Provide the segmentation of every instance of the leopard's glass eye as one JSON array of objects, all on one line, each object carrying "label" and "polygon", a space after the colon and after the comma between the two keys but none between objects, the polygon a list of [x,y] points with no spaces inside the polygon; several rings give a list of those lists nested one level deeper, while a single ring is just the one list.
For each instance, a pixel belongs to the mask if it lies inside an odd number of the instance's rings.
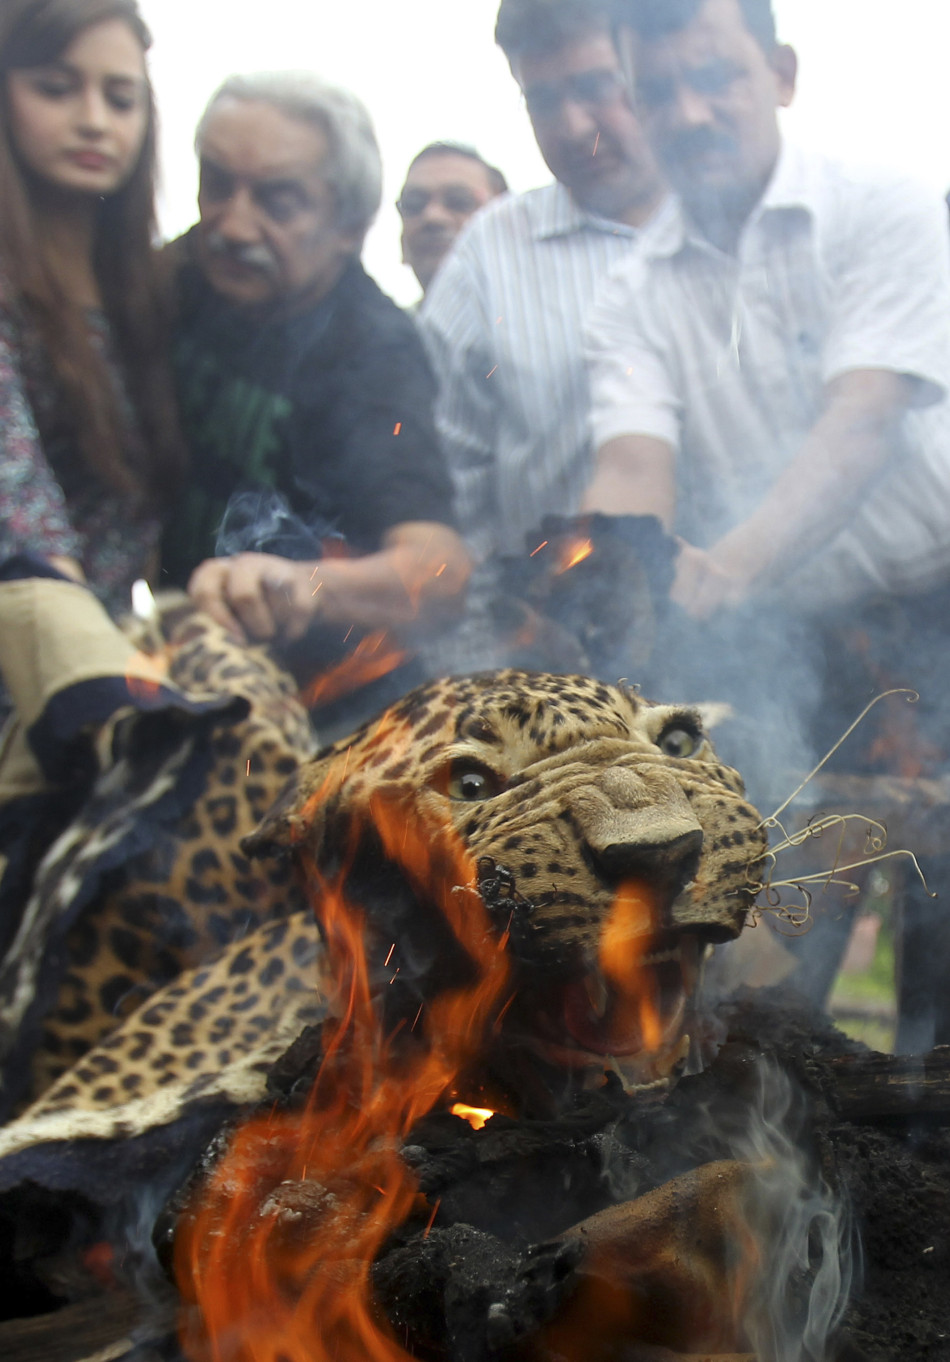
[{"label": "leopard's glass eye", "polygon": [[503,783],[500,777],[483,765],[466,761],[459,761],[452,764],[447,785],[447,795],[452,799],[470,802],[490,799],[500,792]]},{"label": "leopard's glass eye", "polygon": [[694,754],[702,743],[702,735],[695,730],[687,728],[680,723],[675,723],[662,732],[657,741],[657,746],[667,755],[674,758],[685,758]]}]

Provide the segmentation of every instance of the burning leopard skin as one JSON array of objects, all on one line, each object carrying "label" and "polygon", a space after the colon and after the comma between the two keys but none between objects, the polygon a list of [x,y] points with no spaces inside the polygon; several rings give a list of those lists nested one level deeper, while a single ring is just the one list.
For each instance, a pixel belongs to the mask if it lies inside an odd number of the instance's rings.
[{"label": "burning leopard skin", "polygon": [[[538,1025],[545,1062],[597,1067],[630,1039],[592,993],[601,938],[625,886],[646,886],[648,910],[637,922],[646,961],[675,974],[677,989],[707,943],[736,938],[749,910],[767,837],[737,773],[719,762],[694,709],[648,702],[631,689],[579,677],[510,671],[434,682],[416,690],[359,730],[302,765],[241,852],[273,864],[304,861],[322,886],[344,875],[353,892],[383,901],[375,929],[383,946],[392,943],[403,964],[390,957],[385,974],[398,973],[403,1008],[451,976],[451,945],[420,885],[387,858],[372,830],[379,799],[434,840],[450,825],[464,853],[470,879],[457,892],[479,894],[518,964],[534,1012],[515,1019],[514,1028]],[[305,911],[251,932],[211,963],[186,972],[154,996],[57,1082],[19,1121],[0,1132],[0,1156],[39,1140],[136,1134],[172,1120],[199,1096],[244,1104],[264,1097],[267,1069],[305,1024],[320,1015],[318,927]],[[239,854],[232,842],[215,838],[215,854]]]}]

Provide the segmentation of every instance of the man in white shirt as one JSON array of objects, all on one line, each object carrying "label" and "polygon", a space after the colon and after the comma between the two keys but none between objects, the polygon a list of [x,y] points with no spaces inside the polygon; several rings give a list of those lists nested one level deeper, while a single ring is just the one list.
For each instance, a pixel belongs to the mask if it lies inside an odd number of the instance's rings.
[{"label": "man in white shirt", "polygon": [[[460,527],[484,565],[469,591],[475,617],[492,588],[491,556],[523,552],[525,535],[547,514],[574,512],[590,473],[589,400],[583,357],[582,324],[596,289],[610,266],[629,252],[664,197],[661,182],[627,98],[606,0],[502,0],[495,34],[522,90],[540,150],[556,179],[551,185],[487,205],[464,230],[428,292],[419,318],[441,386],[436,418],[455,482]],[[502,661],[487,620],[481,631],[470,622],[447,666],[488,665]]]},{"label": "man in white shirt", "polygon": [[[615,513],[654,513],[683,539],[671,596],[686,615],[710,628],[682,633],[681,659],[704,654],[687,685],[701,686],[711,641],[720,640],[764,697],[777,683],[810,629],[826,653],[846,626],[879,624],[896,597],[905,594],[924,631],[945,595],[950,561],[950,417],[944,397],[950,384],[950,274],[943,203],[902,182],[854,173],[782,144],[776,113],[794,92],[796,65],[792,50],[777,43],[769,0],[626,0],[619,42],[632,68],[638,111],[681,209],[662,242],[646,242],[643,255],[608,284],[591,321],[596,472],[585,497],[587,508]],[[762,627],[777,619],[795,632],[795,648],[771,653],[762,648]],[[870,696],[838,683],[836,698],[853,717]],[[926,676],[908,658],[907,678],[925,688]],[[824,612],[832,627],[807,626]],[[933,701],[944,689],[935,675]]]},{"label": "man in white shirt", "polygon": [[[606,289],[592,323],[597,471],[585,499],[592,509],[653,512],[684,536],[673,597],[695,618],[705,618],[780,584],[809,609],[857,599],[873,591],[909,591],[936,583],[950,564],[950,418],[941,400],[950,382],[950,271],[943,204],[907,183],[857,175],[780,143],[775,107],[791,99],[796,64],[788,47],[765,48],[747,24],[740,0],[702,0],[664,5],[631,1],[630,43],[637,68],[638,105],[682,207],[681,217],[661,244],[645,243],[645,256]],[[675,13],[695,17],[675,28]]]}]

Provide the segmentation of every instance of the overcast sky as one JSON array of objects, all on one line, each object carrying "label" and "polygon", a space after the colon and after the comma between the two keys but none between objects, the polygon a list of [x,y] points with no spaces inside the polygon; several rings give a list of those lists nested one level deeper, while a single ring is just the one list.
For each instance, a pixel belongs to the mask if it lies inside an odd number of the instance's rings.
[{"label": "overcast sky", "polygon": [[[430,140],[455,139],[473,143],[504,170],[513,188],[523,190],[550,179],[537,151],[518,93],[492,35],[498,0],[231,0],[139,0],[155,39],[151,62],[162,121],[163,194],[161,216],[165,234],[174,235],[194,221],[195,173],[191,139],[199,114],[214,88],[231,72],[292,67],[313,69],[356,92],[367,104],[375,122],[385,165],[384,206],[368,238],[364,259],[368,269],[399,302],[410,302],[419,292],[410,271],[399,263],[399,221],[392,205],[411,155]],[[942,191],[950,184],[950,0],[775,0],[781,36],[797,48],[800,61],[799,91],[784,126],[798,141],[862,161],[900,167]]]}]

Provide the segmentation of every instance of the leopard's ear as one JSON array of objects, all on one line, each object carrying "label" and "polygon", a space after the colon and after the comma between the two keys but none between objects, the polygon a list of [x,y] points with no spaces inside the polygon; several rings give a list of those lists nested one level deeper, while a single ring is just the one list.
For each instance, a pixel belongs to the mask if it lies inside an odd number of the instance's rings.
[{"label": "leopard's ear", "polygon": [[253,859],[292,854],[299,847],[304,846],[319,859],[328,820],[339,806],[342,781],[341,758],[336,749],[332,749],[301,765],[291,777],[256,829],[241,841],[242,852]]}]

